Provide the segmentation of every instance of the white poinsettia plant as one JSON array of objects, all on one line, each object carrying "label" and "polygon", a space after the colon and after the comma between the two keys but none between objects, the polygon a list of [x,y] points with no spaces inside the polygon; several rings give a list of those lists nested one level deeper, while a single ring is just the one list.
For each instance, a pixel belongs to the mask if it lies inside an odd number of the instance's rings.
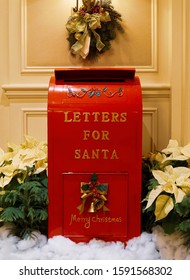
[{"label": "white poinsettia plant", "polygon": [[166,221],[169,216],[171,218],[180,224],[182,221],[186,220],[190,221],[190,204],[186,203],[190,201],[190,143],[184,147],[180,146],[176,140],[170,140],[168,146],[160,152],[154,154],[150,154],[146,159],[145,157],[143,163],[147,172],[147,166],[148,166],[150,174],[147,181],[144,183],[144,187],[147,188],[145,192],[145,196],[143,202],[145,202],[145,206],[143,211],[150,214],[154,213],[154,223],[160,222],[161,224]]},{"label": "white poinsettia plant", "polygon": [[14,234],[22,238],[30,236],[33,232],[38,231],[46,233],[47,227],[47,207],[48,203],[47,180],[47,169],[48,165],[47,160],[47,143],[38,141],[34,137],[26,136],[24,141],[21,145],[8,144],[7,152],[4,152],[4,150],[0,149],[0,226],[7,225],[7,224],[11,225],[12,231]]},{"label": "white poinsettia plant", "polygon": [[[154,178],[158,181],[158,185],[151,190],[148,195],[148,200],[147,204],[146,209],[150,207],[156,199],[155,212],[156,221],[160,220],[166,217],[170,211],[174,208],[174,203],[181,203],[185,196],[190,194],[190,169],[183,167],[176,167],[174,168],[170,165],[165,167],[164,171],[156,170],[152,171]],[[175,201],[171,195],[172,193],[174,195]]]},{"label": "white poinsettia plant", "polygon": [[3,188],[10,183],[13,177],[17,177],[18,183],[23,183],[26,177],[28,172],[28,168],[33,168],[33,174],[38,174],[47,169],[47,143],[43,141],[42,142],[38,141],[34,138],[29,136],[25,136],[25,142],[19,145],[12,144],[8,144],[8,148],[6,153],[0,147],[0,187]]}]

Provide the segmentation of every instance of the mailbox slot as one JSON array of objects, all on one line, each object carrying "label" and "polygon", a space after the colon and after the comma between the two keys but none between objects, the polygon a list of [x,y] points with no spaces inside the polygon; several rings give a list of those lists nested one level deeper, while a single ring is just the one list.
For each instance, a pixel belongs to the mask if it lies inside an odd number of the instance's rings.
[{"label": "mailbox slot", "polygon": [[[116,80],[112,79],[113,80],[107,79],[96,79],[92,81],[95,83],[115,83],[115,82],[119,83],[123,83],[126,81],[123,79],[114,79]],[[88,79],[77,79],[79,80],[75,79],[76,80],[68,79],[64,79],[64,82],[67,83],[71,83],[75,84],[80,83],[87,83],[92,82]]]},{"label": "mailbox slot", "polygon": [[80,81],[87,82],[115,82],[113,81],[124,82],[128,79],[134,79],[135,71],[134,69],[128,69],[126,72],[126,69],[119,69],[121,70],[115,69],[96,69],[88,68],[90,69],[83,68],[81,69],[60,69],[56,70],[55,75],[56,84],[57,83],[65,83],[69,81],[70,82],[71,81],[75,83]]}]

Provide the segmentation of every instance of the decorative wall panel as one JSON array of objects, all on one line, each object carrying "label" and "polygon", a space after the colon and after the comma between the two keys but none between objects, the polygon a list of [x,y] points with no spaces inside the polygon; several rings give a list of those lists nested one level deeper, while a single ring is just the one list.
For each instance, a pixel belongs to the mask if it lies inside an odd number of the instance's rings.
[{"label": "decorative wall panel", "polygon": [[157,136],[158,132],[158,119],[157,108],[148,108],[148,107],[143,109],[143,152],[142,150],[143,155],[145,155],[149,152],[151,151],[155,151],[158,146],[158,140]]},{"label": "decorative wall panel", "polygon": [[42,139],[47,140],[47,110],[44,108],[22,108],[23,116],[22,125],[23,123],[23,133],[22,131],[23,136],[26,135],[30,135],[37,138],[38,139]]},{"label": "decorative wall panel", "polygon": [[[76,1],[60,0],[22,0],[22,58],[23,72],[47,72],[56,67],[65,66],[63,67],[78,66],[92,66],[95,62],[90,62],[76,58],[69,54],[69,45],[67,39],[67,31],[65,26],[68,19],[71,14],[72,7],[75,7]],[[118,32],[116,39],[112,41],[112,46],[109,51],[101,55],[101,59],[97,59],[95,63],[96,67],[115,66],[131,66],[135,67],[141,71],[155,71],[157,67],[157,0],[130,0],[126,1],[118,0],[113,0],[112,3],[115,9],[122,14],[122,22],[125,32],[123,33]]]}]

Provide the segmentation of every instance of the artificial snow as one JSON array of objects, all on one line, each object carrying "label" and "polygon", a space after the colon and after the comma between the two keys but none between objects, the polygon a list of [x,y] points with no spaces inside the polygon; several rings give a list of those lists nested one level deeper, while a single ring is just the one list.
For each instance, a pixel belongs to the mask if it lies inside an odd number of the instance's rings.
[{"label": "artificial snow", "polygon": [[180,237],[175,234],[171,235],[166,235],[160,227],[155,227],[152,234],[144,232],[138,237],[136,237],[128,241],[126,246],[121,242],[106,242],[94,239],[87,243],[76,243],[62,236],[57,236],[47,239],[47,237],[41,234],[36,232],[32,238],[22,240],[15,236],[10,235],[8,230],[4,227],[0,227],[0,259],[5,260],[85,260],[138,260],[181,259],[190,259],[190,252],[184,246]]}]

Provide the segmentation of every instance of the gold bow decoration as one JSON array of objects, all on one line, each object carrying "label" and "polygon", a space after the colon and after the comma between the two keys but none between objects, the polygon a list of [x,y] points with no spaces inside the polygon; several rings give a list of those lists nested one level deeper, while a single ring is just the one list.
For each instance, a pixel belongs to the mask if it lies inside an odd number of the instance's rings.
[{"label": "gold bow decoration", "polygon": [[101,28],[101,22],[106,22],[111,21],[111,19],[108,12],[106,11],[102,13],[92,13],[94,14],[85,13],[84,15],[78,12],[74,12],[72,16],[68,21],[66,25],[66,27],[69,33],[74,33],[75,35],[75,39],[77,40],[71,47],[71,53],[76,54],[78,54],[84,59],[88,56],[90,48],[91,36],[91,32],[92,32],[96,40],[96,47],[98,51],[100,51],[104,48],[104,44],[101,40],[101,39],[100,35],[94,30]]},{"label": "gold bow decoration", "polygon": [[109,210],[105,205],[105,203],[107,200],[106,196],[108,192],[108,184],[106,183],[99,183],[98,181],[98,177],[96,174],[92,174],[91,176],[91,180],[89,183],[81,182],[81,187],[80,185],[82,195],[81,196],[82,203],[77,207],[81,215],[84,211],[87,200],[90,206],[88,210],[88,212],[94,213],[101,209],[104,211],[109,211]]},{"label": "gold bow decoration", "polygon": [[80,58],[93,61],[95,59],[101,54],[102,54],[111,48],[111,41],[116,38],[117,31],[124,33],[124,29],[121,23],[122,19],[121,14],[116,11],[112,5],[110,0],[82,0],[83,5],[79,8],[79,0],[76,0],[76,6],[72,9],[72,13],[68,20],[66,24],[66,28],[68,32],[68,36],[67,39],[69,43],[69,48],[73,56],[74,55],[79,55]]}]

